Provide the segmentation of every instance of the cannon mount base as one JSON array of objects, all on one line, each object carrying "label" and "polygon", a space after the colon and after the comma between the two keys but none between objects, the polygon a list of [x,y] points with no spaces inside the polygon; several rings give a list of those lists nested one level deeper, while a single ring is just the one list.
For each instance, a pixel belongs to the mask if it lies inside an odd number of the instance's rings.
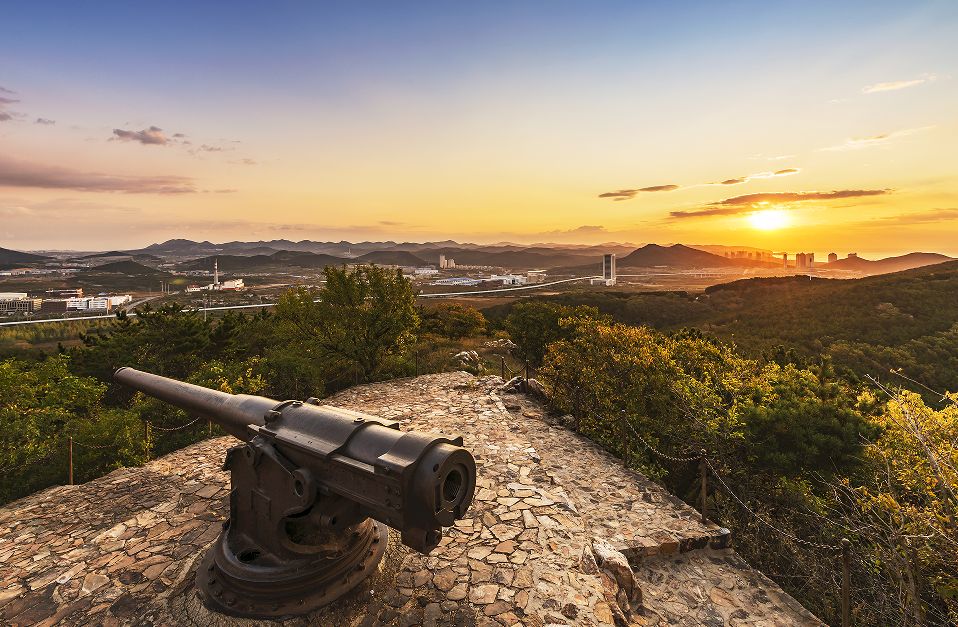
[{"label": "cannon mount base", "polygon": [[208,551],[196,570],[196,580],[204,605],[212,611],[239,617],[268,619],[307,614],[336,600],[360,584],[376,570],[385,552],[388,542],[388,527],[376,521],[368,519],[358,525],[343,548],[331,557],[312,557],[281,564],[256,564],[258,556],[247,551],[236,554],[228,546],[228,537],[225,532]]}]

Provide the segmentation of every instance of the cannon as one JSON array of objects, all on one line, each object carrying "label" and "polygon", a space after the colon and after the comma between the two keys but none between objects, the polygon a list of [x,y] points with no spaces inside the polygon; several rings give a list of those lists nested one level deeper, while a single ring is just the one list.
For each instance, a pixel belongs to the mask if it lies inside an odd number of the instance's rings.
[{"label": "cannon", "polygon": [[475,492],[476,468],[474,457],[463,446],[462,438],[399,430],[399,423],[318,403],[317,399],[278,401],[258,396],[229,394],[125,367],[115,371],[113,380],[194,414],[207,417],[243,443],[228,449],[223,469],[231,473],[229,519],[196,570],[197,587],[205,605],[213,611],[250,618],[275,618],[309,613],[341,597],[375,571],[386,550],[389,526],[399,531],[403,545],[427,554],[439,544],[443,527],[464,516]]}]

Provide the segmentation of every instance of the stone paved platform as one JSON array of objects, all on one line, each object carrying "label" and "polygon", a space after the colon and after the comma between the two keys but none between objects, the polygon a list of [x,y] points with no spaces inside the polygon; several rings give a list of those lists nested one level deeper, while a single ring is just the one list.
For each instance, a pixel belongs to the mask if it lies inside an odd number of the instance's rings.
[{"label": "stone paved platform", "polygon": [[[700,523],[696,512],[642,476],[628,470],[591,443],[544,419],[542,407],[525,397],[500,395],[498,377],[477,379],[461,372],[357,387],[328,399],[328,403],[403,421],[403,427],[463,435],[479,466],[479,485],[470,516],[447,531],[440,547],[429,556],[418,555],[392,540],[380,573],[350,596],[313,616],[286,621],[290,625],[665,625],[819,625],[819,621],[729,549],[727,531]],[[210,614],[194,597],[192,567],[216,536],[227,513],[228,476],[219,470],[225,449],[236,440],[221,438],[200,443],[134,469],[123,469],[81,486],[53,488],[0,508],[0,624],[227,625],[252,623]]]}]

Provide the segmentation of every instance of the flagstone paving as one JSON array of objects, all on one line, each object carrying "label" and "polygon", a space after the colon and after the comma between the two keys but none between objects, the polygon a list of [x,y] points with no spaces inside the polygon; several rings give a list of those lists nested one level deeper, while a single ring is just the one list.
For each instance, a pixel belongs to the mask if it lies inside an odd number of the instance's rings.
[{"label": "flagstone paving", "polygon": [[[314,615],[283,621],[288,625],[743,625],[820,625],[818,620],[730,549],[728,530],[701,522],[698,513],[641,475],[628,470],[601,449],[550,420],[540,403],[523,395],[503,394],[499,377],[475,378],[465,373],[445,373],[357,387],[326,399],[327,403],[402,421],[402,427],[461,435],[476,458],[479,476],[475,501],[466,518],[445,532],[441,545],[429,557],[410,551],[393,538],[379,573],[352,594]],[[80,486],[52,488],[0,508],[0,624],[204,625],[264,624],[209,613],[193,591],[193,564],[217,536],[227,515],[228,476],[219,469],[226,449],[237,441],[216,437],[135,468],[122,469]]]}]

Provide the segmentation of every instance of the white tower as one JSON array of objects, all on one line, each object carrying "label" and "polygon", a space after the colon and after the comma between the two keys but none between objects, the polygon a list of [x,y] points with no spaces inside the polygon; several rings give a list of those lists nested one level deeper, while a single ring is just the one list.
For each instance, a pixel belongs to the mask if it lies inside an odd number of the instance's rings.
[{"label": "white tower", "polygon": [[616,256],[614,253],[604,254],[603,261],[603,278],[606,282],[606,285],[615,285],[616,281]]},{"label": "white tower", "polygon": [[214,260],[214,282],[213,280],[214,289],[219,285],[218,272],[218,260],[216,257]]}]

